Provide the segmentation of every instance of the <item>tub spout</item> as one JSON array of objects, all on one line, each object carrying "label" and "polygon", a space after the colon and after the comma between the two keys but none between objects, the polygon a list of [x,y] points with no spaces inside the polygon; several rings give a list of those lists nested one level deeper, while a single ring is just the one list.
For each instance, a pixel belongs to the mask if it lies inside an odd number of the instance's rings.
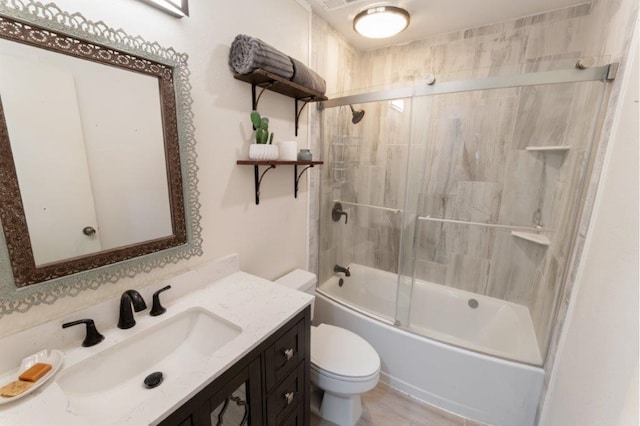
[{"label": "tub spout", "polygon": [[334,268],[334,272],[337,273],[344,273],[346,277],[350,277],[350,271],[348,267],[346,268],[339,265],[335,265]]}]

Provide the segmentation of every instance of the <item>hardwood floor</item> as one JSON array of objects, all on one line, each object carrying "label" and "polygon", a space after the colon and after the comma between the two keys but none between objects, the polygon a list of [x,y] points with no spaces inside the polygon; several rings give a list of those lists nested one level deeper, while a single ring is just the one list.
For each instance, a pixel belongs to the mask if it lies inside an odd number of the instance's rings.
[{"label": "hardwood floor", "polygon": [[[383,383],[379,383],[376,388],[362,396],[363,414],[355,426],[483,426],[483,424],[467,419],[437,408],[415,399]],[[311,426],[336,426],[331,422],[327,421],[313,414],[311,420]]]}]

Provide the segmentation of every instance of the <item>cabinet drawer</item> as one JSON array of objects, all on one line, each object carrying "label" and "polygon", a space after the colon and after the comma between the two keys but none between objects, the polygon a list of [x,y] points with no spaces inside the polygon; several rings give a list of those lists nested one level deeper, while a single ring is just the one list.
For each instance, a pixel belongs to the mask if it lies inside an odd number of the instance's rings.
[{"label": "cabinet drawer", "polygon": [[301,321],[292,327],[271,346],[265,351],[265,379],[266,389],[269,390],[278,383],[297,366],[300,361],[306,357],[305,336],[310,332],[304,328],[304,321]]},{"label": "cabinet drawer", "polygon": [[271,393],[267,399],[267,425],[280,425],[298,405],[303,404],[305,399],[305,363],[301,362]]}]

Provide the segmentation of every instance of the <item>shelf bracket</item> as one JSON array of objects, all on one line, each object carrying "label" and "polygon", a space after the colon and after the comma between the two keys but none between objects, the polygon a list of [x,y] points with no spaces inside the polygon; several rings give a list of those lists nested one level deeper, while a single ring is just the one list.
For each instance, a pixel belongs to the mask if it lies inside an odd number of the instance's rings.
[{"label": "shelf bracket", "polygon": [[258,165],[254,165],[254,169],[255,191],[255,204],[259,206],[260,196],[260,188],[262,180],[265,175],[269,170],[274,169],[275,169],[276,165],[271,165],[264,170],[260,176],[259,171],[259,167]]},{"label": "shelf bracket", "polygon": [[300,174],[298,174],[297,169],[297,165],[294,165],[294,197],[297,198],[298,191],[299,187],[299,182],[302,176],[307,169],[314,167],[314,165],[310,165],[301,170]]},{"label": "shelf bracket", "polygon": [[[260,86],[256,83],[251,83],[252,89],[252,110],[257,110],[258,108],[259,101],[264,92],[277,82],[274,81],[268,81],[264,86]],[[256,87],[260,87],[261,89],[257,96],[256,95]]]},{"label": "shelf bracket", "polygon": [[[299,119],[303,109],[309,102],[313,100],[313,97],[309,97],[307,98],[295,98],[295,136],[298,136]],[[301,100],[302,101],[302,105],[298,108],[298,104]]]}]

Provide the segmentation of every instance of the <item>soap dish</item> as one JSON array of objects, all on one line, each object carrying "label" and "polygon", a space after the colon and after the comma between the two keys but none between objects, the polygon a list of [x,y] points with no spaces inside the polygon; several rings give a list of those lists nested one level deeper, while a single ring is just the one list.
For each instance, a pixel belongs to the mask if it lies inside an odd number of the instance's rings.
[{"label": "soap dish", "polygon": [[13,381],[18,380],[18,376],[23,372],[34,365],[39,362],[51,364],[53,368],[41,378],[30,388],[19,395],[12,397],[4,397],[0,396],[0,405],[12,402],[18,400],[27,395],[33,392],[49,380],[55,373],[61,367],[64,355],[62,351],[56,350],[43,350],[23,359],[19,368],[19,369],[3,375],[0,378],[0,387]]}]

